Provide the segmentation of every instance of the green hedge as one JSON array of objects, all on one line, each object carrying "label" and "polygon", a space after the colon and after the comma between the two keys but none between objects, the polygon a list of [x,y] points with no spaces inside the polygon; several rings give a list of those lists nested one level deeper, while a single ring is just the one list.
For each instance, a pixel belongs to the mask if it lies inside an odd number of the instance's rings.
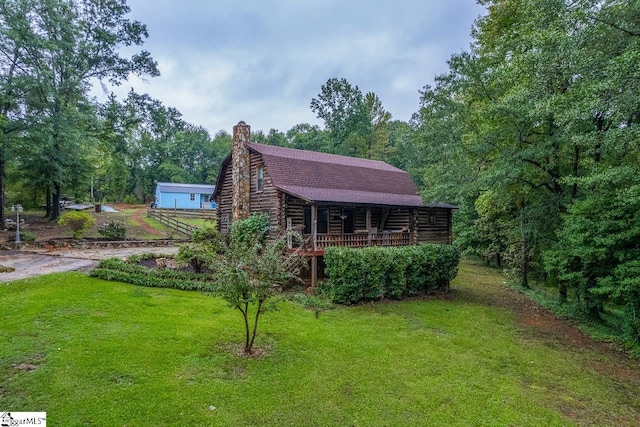
[{"label": "green hedge", "polygon": [[324,284],[323,292],[329,294],[334,302],[344,304],[351,304],[366,300],[385,298],[399,299],[440,289],[447,290],[451,279],[457,275],[460,252],[452,245],[426,244],[424,245],[386,248],[378,247],[355,249],[336,247],[327,248],[324,256],[329,281]]},{"label": "green hedge", "polygon": [[90,276],[93,277],[111,281],[118,281],[141,286],[154,287],[165,287],[186,290],[193,290],[209,292],[213,290],[214,284],[209,276],[201,274],[182,272],[169,269],[150,269],[135,263],[129,263],[117,258],[112,258],[100,261],[97,267],[90,272]]}]

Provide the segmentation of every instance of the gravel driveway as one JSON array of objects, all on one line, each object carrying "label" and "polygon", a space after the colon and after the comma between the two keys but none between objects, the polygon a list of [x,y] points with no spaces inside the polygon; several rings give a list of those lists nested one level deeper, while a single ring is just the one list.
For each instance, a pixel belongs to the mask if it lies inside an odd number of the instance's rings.
[{"label": "gravel driveway", "polygon": [[116,257],[126,257],[133,254],[154,253],[161,255],[169,255],[177,253],[177,247],[169,247],[153,248],[148,247],[144,248],[108,249],[73,250],[58,250],[45,253],[37,253],[21,251],[0,251],[0,265],[15,268],[15,271],[8,273],[0,273],[0,284],[29,277],[59,272],[90,269],[96,266],[99,260]]}]

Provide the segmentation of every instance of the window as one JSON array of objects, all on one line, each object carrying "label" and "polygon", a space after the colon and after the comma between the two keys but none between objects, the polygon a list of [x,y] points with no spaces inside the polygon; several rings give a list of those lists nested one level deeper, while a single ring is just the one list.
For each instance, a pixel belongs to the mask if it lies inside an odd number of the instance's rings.
[{"label": "window", "polygon": [[428,221],[429,225],[436,225],[437,223],[437,219],[435,211],[429,211],[428,216]]},{"label": "window", "polygon": [[259,167],[257,170],[257,191],[263,191],[264,189],[264,171],[262,167]]},{"label": "window", "polygon": [[189,197],[190,201],[195,201],[195,193],[190,193]]}]

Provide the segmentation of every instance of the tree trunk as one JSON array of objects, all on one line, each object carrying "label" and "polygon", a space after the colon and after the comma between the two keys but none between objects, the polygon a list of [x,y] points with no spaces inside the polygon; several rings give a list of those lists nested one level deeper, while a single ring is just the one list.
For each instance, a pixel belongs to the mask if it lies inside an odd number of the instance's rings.
[{"label": "tree trunk", "polygon": [[59,183],[53,183],[54,189],[52,201],[52,210],[50,218],[50,221],[57,221],[60,216],[60,207],[61,187]]},{"label": "tree trunk", "polygon": [[248,318],[248,303],[245,303],[245,307],[244,310],[240,308],[241,313],[242,312],[245,328],[245,343],[244,352],[246,353],[250,353],[249,340],[250,342],[250,330]]},{"label": "tree trunk", "polygon": [[251,353],[252,349],[255,339],[257,331],[258,322],[261,311],[261,308],[264,301],[259,299],[254,322],[252,335],[248,347],[248,351],[246,347],[244,352]]},{"label": "tree trunk", "polygon": [[[4,208],[6,201],[5,197],[6,183],[5,174],[6,176],[6,137],[9,132],[5,126],[11,106],[11,102],[5,102],[2,107],[2,113],[1,111],[3,125],[0,136],[1,140],[0,145],[0,221],[1,229],[4,229],[5,221],[5,215]],[[5,95],[7,100],[11,99],[13,92],[12,88],[13,78],[19,57],[20,53],[20,48],[16,45],[14,48],[10,68],[4,77],[7,90],[9,91]]]},{"label": "tree trunk", "polygon": [[581,303],[581,309],[586,318],[591,320],[598,321],[602,320],[600,313],[600,309],[602,305],[599,297],[589,291],[596,286],[596,282],[593,275],[589,275],[585,284],[581,287],[580,292],[582,294]]},{"label": "tree trunk", "polygon": [[529,289],[528,280],[528,272],[527,249],[527,245],[526,238],[523,231],[521,241],[521,272],[520,283],[521,287],[526,288],[524,289]]},{"label": "tree trunk", "polygon": [[0,136],[2,140],[0,148],[0,229],[4,229],[5,225],[5,215],[4,208],[6,200],[5,199],[5,149],[4,136]]},{"label": "tree trunk", "polygon": [[51,217],[52,213],[52,202],[51,191],[50,186],[46,186],[46,207],[45,218]]},{"label": "tree trunk", "polygon": [[559,298],[559,302],[560,304],[564,304],[567,302],[568,298],[567,289],[566,284],[562,283],[561,282],[558,286]]},{"label": "tree trunk", "polygon": [[528,257],[527,238],[525,230],[526,221],[525,220],[525,204],[524,199],[521,203],[521,221],[520,225],[521,229],[521,260],[520,283],[521,287],[529,290],[528,279]]}]

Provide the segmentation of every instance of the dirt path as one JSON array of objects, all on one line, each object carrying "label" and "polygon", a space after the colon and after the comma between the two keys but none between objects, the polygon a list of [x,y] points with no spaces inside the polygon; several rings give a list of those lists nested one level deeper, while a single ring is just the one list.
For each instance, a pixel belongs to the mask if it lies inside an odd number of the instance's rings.
[{"label": "dirt path", "polygon": [[158,236],[162,235],[163,233],[159,231],[144,221],[143,216],[146,212],[146,208],[142,208],[136,210],[132,215],[132,217],[140,226],[144,231],[150,234]]},{"label": "dirt path", "polygon": [[[640,415],[640,400],[637,395],[640,388],[640,360],[633,358],[608,343],[594,340],[569,321],[557,318],[550,312],[523,295],[505,286],[495,271],[481,267],[461,266],[459,277],[454,281],[465,285],[452,288],[453,297],[464,299],[485,305],[507,309],[513,312],[516,318],[524,340],[534,340],[554,349],[581,354],[583,366],[576,367],[577,369],[586,368],[611,378],[617,389],[629,390],[630,405],[638,411],[633,419],[618,419],[614,413],[605,425],[639,425]],[[579,425],[595,425],[589,419],[589,407],[562,407],[557,408],[573,419]]]}]

